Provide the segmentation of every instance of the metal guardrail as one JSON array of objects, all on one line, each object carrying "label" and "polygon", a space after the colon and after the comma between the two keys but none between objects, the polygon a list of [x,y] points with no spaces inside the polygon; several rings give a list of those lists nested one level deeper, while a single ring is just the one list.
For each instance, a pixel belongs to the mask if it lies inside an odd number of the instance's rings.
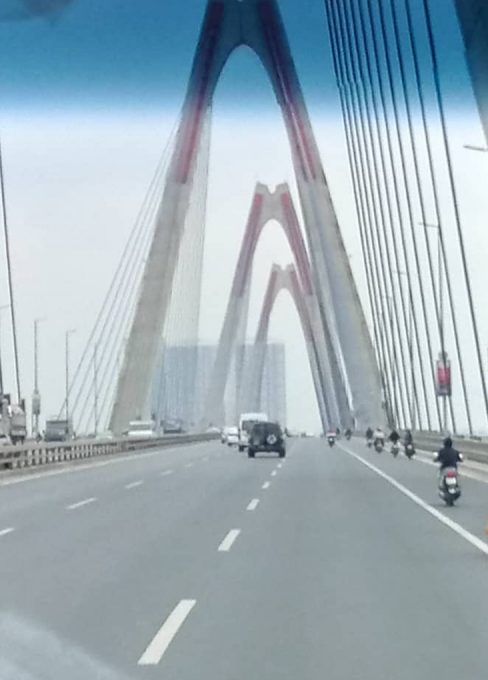
[{"label": "metal guardrail", "polygon": [[[452,435],[454,446],[464,455],[467,460],[488,464],[488,441],[484,441],[480,438],[470,438],[456,435]],[[425,432],[416,432],[414,435],[415,444],[417,448],[433,452],[440,449],[445,435],[439,433]]]},{"label": "metal guardrail", "polygon": [[140,439],[125,437],[109,439],[83,439],[49,443],[32,441],[19,446],[7,446],[0,449],[0,469],[15,469],[70,461],[107,455],[111,455],[153,448],[160,448],[191,443],[209,441],[217,439],[219,435],[212,433],[203,433],[201,434],[182,434]]}]

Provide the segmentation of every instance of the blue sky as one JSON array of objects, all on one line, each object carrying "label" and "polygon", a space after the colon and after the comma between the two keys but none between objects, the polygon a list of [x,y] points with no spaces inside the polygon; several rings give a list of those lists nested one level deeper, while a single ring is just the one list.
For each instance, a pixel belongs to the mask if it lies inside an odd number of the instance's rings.
[{"label": "blue sky", "polygon": [[[0,21],[0,93],[4,108],[56,109],[63,108],[163,108],[176,106],[182,99],[205,6],[206,0],[70,0],[69,5],[51,18],[39,18],[28,21]],[[317,103],[326,106],[335,100],[335,87],[329,50],[323,0],[280,0],[280,5],[298,69],[306,95]],[[231,61],[219,89],[220,101],[231,106],[243,89],[252,93],[255,105],[272,103],[270,91],[256,58],[243,49]],[[462,64],[461,45],[457,34],[451,0],[431,0],[441,46],[447,44],[445,69],[453,88],[466,87]],[[27,0],[1,0],[0,19],[23,7]],[[413,9],[421,4],[419,0],[412,0]],[[54,4],[62,0],[48,0]]]},{"label": "blue sky", "polygon": [[[44,107],[61,103],[79,105],[134,106],[160,107],[181,100],[184,86],[187,79],[205,5],[204,0],[191,0],[172,2],[165,0],[75,0],[53,21],[42,19],[12,23],[0,23],[0,53],[3,66],[2,90],[9,103],[26,102]],[[321,0],[285,0],[282,5],[287,24],[294,27],[291,37],[308,89],[318,82],[314,79],[327,65],[327,46],[324,41],[325,23]],[[259,65],[244,52],[236,56],[231,67],[234,76],[249,82],[260,78]]]}]

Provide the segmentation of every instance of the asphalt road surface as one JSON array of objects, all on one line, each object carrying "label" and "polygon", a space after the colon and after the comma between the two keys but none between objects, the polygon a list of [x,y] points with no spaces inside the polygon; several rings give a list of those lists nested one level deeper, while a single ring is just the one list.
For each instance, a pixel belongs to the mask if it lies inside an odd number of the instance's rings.
[{"label": "asphalt road surface", "polygon": [[436,495],[436,470],[427,464],[368,451],[362,441],[341,442],[331,450],[323,439],[290,439],[287,458],[259,457],[254,460],[214,442],[102,461],[54,474],[5,478],[0,483],[0,680],[113,680],[136,678],[179,680],[461,680],[483,680],[488,675],[488,547],[483,529],[488,521],[488,484],[482,479],[463,479],[463,495],[456,507],[446,509]]}]

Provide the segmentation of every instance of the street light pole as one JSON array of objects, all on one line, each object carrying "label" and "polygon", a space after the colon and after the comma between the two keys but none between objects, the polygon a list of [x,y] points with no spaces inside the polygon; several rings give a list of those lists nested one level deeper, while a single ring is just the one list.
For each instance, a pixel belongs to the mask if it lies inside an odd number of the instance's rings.
[{"label": "street light pole", "polygon": [[[412,298],[409,290],[408,300],[409,298],[408,315],[408,336],[407,340],[408,346],[411,375],[411,394],[410,398],[411,400],[410,404],[411,424],[410,428],[413,432],[416,426],[415,395],[415,370],[413,348],[413,317]],[[407,277],[407,273],[405,271],[395,270],[398,275]]]},{"label": "street light pole", "polygon": [[69,339],[71,335],[75,332],[75,329],[70,329],[65,332],[65,416],[68,427],[69,425],[70,412],[69,407]]},{"label": "street light pole", "polygon": [[31,426],[32,434],[37,438],[39,434],[39,418],[41,410],[41,402],[39,388],[39,362],[38,339],[39,338],[38,329],[39,323],[44,320],[41,318],[36,318],[34,321],[34,388],[32,398],[32,421]]},{"label": "street light pole", "polygon": [[0,142],[0,191],[2,210],[3,233],[7,268],[7,280],[10,304],[9,305],[12,331],[13,349],[13,357],[14,369],[16,402],[20,405],[21,399],[18,349],[16,319],[14,303],[13,284],[9,232],[7,216],[6,197],[3,163],[3,154]]},{"label": "street light pole", "polygon": [[[442,358],[444,370],[446,369],[447,363],[447,357],[445,349],[444,326],[444,287],[443,283],[444,279],[443,274],[443,264],[440,233],[440,229],[438,227],[438,267],[439,281],[438,283],[439,289],[440,329],[440,334]],[[443,396],[443,426],[444,432],[447,432],[447,401],[448,397],[446,393]]]},{"label": "street light pole", "polygon": [[94,434],[96,438],[98,431],[98,417],[99,419],[98,410],[98,364],[97,359],[98,343],[95,342],[93,352],[93,379],[94,401]]},{"label": "street light pole", "polygon": [[10,308],[10,305],[4,305],[0,306],[0,402],[3,398],[4,393],[3,374],[1,353],[1,312]]},{"label": "street light pole", "polygon": [[[392,422],[388,424],[393,428],[397,428],[401,418],[398,395],[397,392],[397,374],[396,365],[397,361],[395,337],[394,333],[393,314],[392,307],[393,303],[393,299],[391,295],[382,295],[382,297],[386,302],[386,308],[382,313],[383,323],[384,327],[389,329],[392,340],[392,344],[393,350],[391,368],[391,402],[390,409]],[[403,418],[405,419],[405,413],[403,413]],[[386,313],[387,317],[385,320],[385,314]]]},{"label": "street light pole", "polygon": [[[437,232],[438,282],[438,288],[437,292],[438,300],[439,322],[439,330],[441,349],[440,355],[445,369],[447,358],[445,349],[444,322],[444,275],[442,251],[441,229],[439,224],[432,224],[424,222],[418,223],[426,229],[435,229]],[[447,395],[443,393],[442,397],[443,409],[441,428],[445,433],[447,430]]]}]

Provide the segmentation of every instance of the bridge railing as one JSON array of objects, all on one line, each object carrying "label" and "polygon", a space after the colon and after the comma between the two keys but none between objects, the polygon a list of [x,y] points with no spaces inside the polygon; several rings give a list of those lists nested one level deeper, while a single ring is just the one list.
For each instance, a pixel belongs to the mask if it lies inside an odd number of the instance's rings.
[{"label": "bridge railing", "polygon": [[[455,448],[462,452],[466,459],[488,464],[488,440],[480,437],[472,438],[460,435],[452,435]],[[414,435],[415,443],[418,449],[434,452],[440,449],[445,435],[440,433],[428,432],[416,432]]]},{"label": "bridge railing", "polygon": [[99,456],[118,454],[134,451],[159,448],[214,440],[219,436],[214,433],[202,433],[200,434],[179,434],[148,438],[139,438],[125,437],[105,439],[88,438],[59,442],[42,442],[30,441],[20,446],[6,446],[0,449],[0,470],[13,469],[71,461]]}]

